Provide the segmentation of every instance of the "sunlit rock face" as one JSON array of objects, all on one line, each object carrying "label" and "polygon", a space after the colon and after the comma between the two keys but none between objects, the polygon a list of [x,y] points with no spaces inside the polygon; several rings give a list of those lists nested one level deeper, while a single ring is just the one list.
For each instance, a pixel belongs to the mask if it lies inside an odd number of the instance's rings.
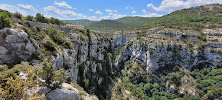
[{"label": "sunlit rock face", "polygon": [[5,28],[1,30],[0,31],[0,64],[8,64],[17,62],[22,61],[28,61],[26,60],[31,59],[31,57],[36,51],[36,50],[34,46],[30,41],[28,37],[27,33],[20,29]]},{"label": "sunlit rock face", "polygon": [[[118,68],[119,67],[123,66],[124,62],[130,59],[136,59],[142,63],[147,67],[147,71],[154,71],[159,68],[161,67],[170,66],[176,66],[174,65],[180,66],[186,68],[190,70],[195,66],[199,65],[200,64],[206,64],[210,66],[215,66],[222,65],[221,60],[222,62],[222,53],[217,51],[213,51],[211,50],[216,48],[216,50],[218,50],[222,48],[220,47],[213,47],[211,46],[212,42],[208,41],[201,45],[202,44],[195,44],[191,46],[192,42],[199,40],[200,36],[197,34],[188,33],[165,31],[156,31],[151,33],[147,32],[146,36],[140,38],[146,38],[142,41],[142,45],[138,43],[138,39],[135,38],[136,36],[130,38],[126,41],[122,42],[125,36],[119,37],[117,37],[115,41],[114,39],[114,44],[116,44],[115,48],[121,48],[121,52],[116,56],[115,64]],[[204,30],[205,34],[222,34],[218,31],[213,32],[215,31]],[[213,44],[219,44],[221,43],[219,40],[218,42]],[[168,37],[172,40],[166,40],[168,39],[164,37]],[[184,41],[186,40],[188,42],[178,42],[180,41]]]}]

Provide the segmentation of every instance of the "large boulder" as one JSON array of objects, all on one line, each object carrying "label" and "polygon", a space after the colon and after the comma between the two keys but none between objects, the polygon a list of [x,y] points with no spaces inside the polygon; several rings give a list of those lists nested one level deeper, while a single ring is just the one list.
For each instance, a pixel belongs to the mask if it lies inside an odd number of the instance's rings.
[{"label": "large boulder", "polygon": [[33,94],[39,96],[39,95],[43,95],[44,93],[44,95],[48,93],[50,90],[51,92],[51,89],[46,87],[41,87],[37,86],[35,89],[35,87],[31,88],[28,89],[26,93],[26,97],[28,98],[32,96]]},{"label": "large boulder", "polygon": [[46,99],[51,100],[79,100],[78,90],[74,88],[70,85],[65,83],[63,83],[61,89],[57,89],[52,91],[47,94],[46,95]]},{"label": "large boulder", "polygon": [[16,63],[20,61],[27,61],[36,51],[36,49],[29,39],[28,36],[28,35],[24,30],[20,29],[9,28],[5,28],[0,30],[0,64],[7,64]]}]

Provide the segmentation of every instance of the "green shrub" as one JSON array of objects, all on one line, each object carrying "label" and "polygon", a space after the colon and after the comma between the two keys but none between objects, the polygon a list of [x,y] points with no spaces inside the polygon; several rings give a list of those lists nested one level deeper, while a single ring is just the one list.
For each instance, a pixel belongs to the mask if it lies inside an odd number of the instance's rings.
[{"label": "green shrub", "polygon": [[1,29],[5,27],[9,27],[10,25],[10,21],[9,16],[5,13],[0,13],[0,29]]},{"label": "green shrub", "polygon": [[55,51],[56,50],[55,46],[56,46],[54,42],[48,37],[47,37],[43,39],[43,44],[47,49],[47,50],[51,51]]},{"label": "green shrub", "polygon": [[113,56],[110,52],[108,53],[106,54],[111,58],[113,58]]},{"label": "green shrub", "polygon": [[13,15],[15,18],[20,19],[22,18],[22,14],[18,13],[20,12],[15,12]]},{"label": "green shrub", "polygon": [[8,70],[8,66],[6,65],[0,65],[0,72]]},{"label": "green shrub", "polygon": [[201,32],[200,34],[200,38],[202,41],[206,41],[206,35],[205,34]]},{"label": "green shrub", "polygon": [[89,87],[89,79],[86,79],[86,77],[83,81],[85,85],[84,87],[87,88]]},{"label": "green shrub", "polygon": [[28,15],[28,17],[27,15],[25,19],[29,21],[32,21],[34,17],[30,15]]},{"label": "green shrub", "polygon": [[78,36],[78,38],[82,39],[80,40],[85,40],[86,38],[84,34],[82,33],[81,32]]},{"label": "green shrub", "polygon": [[56,28],[52,27],[53,28],[49,28],[48,27],[47,32],[49,35],[53,40],[54,41],[60,44],[64,42],[65,40],[61,33],[58,33],[58,30]]},{"label": "green shrub", "polygon": [[45,55],[43,51],[39,50],[38,49],[37,54],[38,59],[42,60],[43,59],[45,58]]},{"label": "green shrub", "polygon": [[208,28],[216,28],[218,26],[214,25],[209,25]]},{"label": "green shrub", "polygon": [[42,67],[38,72],[40,77],[42,77],[45,81],[43,84],[43,85],[48,87],[52,89],[54,89],[58,88],[61,84],[63,82],[64,82],[67,76],[64,70],[65,69],[59,69],[61,70],[54,71],[54,67],[52,63],[51,63],[46,60],[45,59],[42,63]]},{"label": "green shrub", "polygon": [[65,41],[63,44],[65,48],[70,49],[71,49],[75,46],[74,45],[71,41]]},{"label": "green shrub", "polygon": [[87,93],[84,91],[79,91],[78,95],[83,96],[87,96]]}]

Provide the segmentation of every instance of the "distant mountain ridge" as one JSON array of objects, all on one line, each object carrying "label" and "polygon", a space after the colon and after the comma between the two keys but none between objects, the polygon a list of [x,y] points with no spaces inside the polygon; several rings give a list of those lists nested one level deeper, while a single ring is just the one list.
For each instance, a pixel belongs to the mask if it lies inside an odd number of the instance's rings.
[{"label": "distant mountain ridge", "polygon": [[119,19],[111,20],[107,20],[95,21],[91,21],[87,19],[71,20],[61,20],[64,22],[69,22],[75,24],[79,24],[90,28],[99,30],[104,29],[115,29],[113,30],[123,29],[127,28],[132,27],[140,26],[144,24],[154,20],[158,18],[159,17],[146,17],[132,16],[134,17],[128,16],[130,17],[124,17]]},{"label": "distant mountain ridge", "polygon": [[202,29],[203,28],[210,27],[208,28],[217,27],[221,27],[222,20],[221,15],[222,17],[222,5],[220,4],[207,4],[209,5],[204,5],[195,7],[187,8],[175,11],[169,14],[165,15],[161,17],[148,17],[130,16],[121,18],[113,20],[89,21],[91,20],[84,19],[76,20],[63,20],[63,22],[70,22],[74,24],[78,24],[83,25],[92,29],[99,30],[121,30],[128,29],[146,27],[144,28],[158,26],[163,26],[166,28],[179,28],[177,29],[184,28],[191,28],[198,31]]},{"label": "distant mountain ridge", "polygon": [[117,21],[124,24],[128,26],[139,26],[143,24],[147,23],[154,20],[158,18],[159,17],[144,17],[135,16],[131,17],[125,17],[118,19],[115,20]]},{"label": "distant mountain ridge", "polygon": [[75,24],[83,25],[84,26],[88,26],[92,24],[93,23],[98,22],[96,21],[91,21],[87,19],[81,19],[77,20],[61,20],[64,22],[69,22]]},{"label": "distant mountain ridge", "polygon": [[222,13],[222,5],[220,4],[209,4],[207,5],[203,5],[195,7],[187,8],[175,11],[169,14],[170,15],[217,15]]},{"label": "distant mountain ridge", "polygon": [[210,4],[206,5],[203,5],[195,7],[187,8],[175,11],[171,13],[158,18],[152,22],[146,23],[143,25],[145,28],[149,27],[153,27],[162,26],[166,28],[170,28],[185,29],[192,29],[196,31],[199,31],[203,29],[204,28],[220,28],[222,23],[222,5],[220,4]]},{"label": "distant mountain ridge", "polygon": [[96,22],[89,25],[88,27],[92,28],[93,29],[99,30],[104,29],[102,30],[113,29],[118,29],[116,30],[121,29],[122,29],[127,27],[128,26],[124,24],[115,20],[103,20]]}]

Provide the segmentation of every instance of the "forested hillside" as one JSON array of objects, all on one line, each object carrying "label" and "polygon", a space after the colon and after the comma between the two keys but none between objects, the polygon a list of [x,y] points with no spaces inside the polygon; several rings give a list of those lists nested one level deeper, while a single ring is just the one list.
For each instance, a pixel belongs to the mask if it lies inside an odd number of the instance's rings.
[{"label": "forested hillside", "polygon": [[104,31],[105,30],[126,30],[132,28],[139,27],[146,23],[150,22],[158,18],[156,17],[142,17],[137,16],[133,17],[124,17],[119,19],[113,20],[109,20],[93,21],[83,19],[77,20],[62,20],[63,22],[67,22],[75,24],[79,24],[90,28],[96,30]]},{"label": "forested hillside", "polygon": [[79,20],[61,20],[64,22],[72,23],[73,24],[77,24],[85,26],[88,26],[98,21],[92,21],[85,19],[81,19]]},{"label": "forested hillside", "polygon": [[201,31],[204,28],[220,28],[222,23],[221,15],[222,13],[222,6],[218,4],[209,4],[211,5],[200,6],[193,8],[179,10],[171,13],[167,15],[161,17],[149,23],[144,24],[144,27],[165,26],[163,27],[170,28],[175,28],[183,30],[184,29],[192,29],[197,31]]},{"label": "forested hillside", "polygon": [[142,25],[146,23],[148,23],[158,18],[156,17],[140,17],[137,16],[133,17],[125,17],[118,19],[115,20],[117,21],[124,24],[125,25],[127,25],[129,27],[134,27],[132,26],[136,27],[137,25],[137,27]]}]

